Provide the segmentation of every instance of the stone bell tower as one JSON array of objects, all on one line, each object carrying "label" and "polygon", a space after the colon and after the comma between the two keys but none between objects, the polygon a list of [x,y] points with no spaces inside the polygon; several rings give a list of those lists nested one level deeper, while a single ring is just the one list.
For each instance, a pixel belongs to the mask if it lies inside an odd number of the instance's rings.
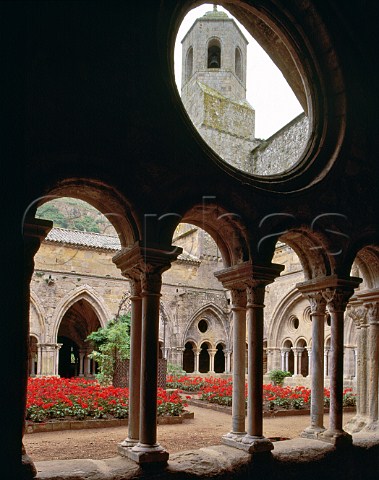
[{"label": "stone bell tower", "polygon": [[249,169],[251,151],[258,143],[254,141],[255,133],[255,112],[246,99],[246,76],[247,40],[234,20],[225,13],[217,10],[217,5],[212,10],[206,13],[201,17],[197,19],[182,40],[182,78],[181,99],[193,123],[203,138],[224,160],[238,168]]}]

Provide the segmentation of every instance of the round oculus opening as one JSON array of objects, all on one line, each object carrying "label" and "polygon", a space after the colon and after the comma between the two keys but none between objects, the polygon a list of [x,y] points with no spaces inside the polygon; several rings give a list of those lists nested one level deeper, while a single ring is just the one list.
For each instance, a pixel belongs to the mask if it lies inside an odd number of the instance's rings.
[{"label": "round oculus opening", "polygon": [[201,333],[205,333],[208,329],[208,322],[206,320],[202,319],[201,319],[198,324],[198,328]]}]

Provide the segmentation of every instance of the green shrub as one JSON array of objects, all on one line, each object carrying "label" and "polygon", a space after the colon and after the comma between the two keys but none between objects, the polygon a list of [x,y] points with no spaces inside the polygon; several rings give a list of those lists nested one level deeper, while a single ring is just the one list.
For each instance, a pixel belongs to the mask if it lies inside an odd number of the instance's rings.
[{"label": "green shrub", "polygon": [[167,363],[167,374],[169,375],[182,376],[186,374],[186,373],[182,368],[181,366],[177,364]]},{"label": "green shrub", "polygon": [[271,381],[274,385],[279,385],[279,386],[283,385],[284,379],[285,377],[289,377],[292,376],[291,372],[287,371],[279,370],[273,370],[269,372],[269,377]]}]

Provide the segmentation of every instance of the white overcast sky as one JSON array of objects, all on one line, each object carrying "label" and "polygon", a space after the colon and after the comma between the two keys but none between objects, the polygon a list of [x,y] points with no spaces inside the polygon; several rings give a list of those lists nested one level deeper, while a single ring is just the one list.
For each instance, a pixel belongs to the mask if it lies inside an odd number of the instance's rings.
[{"label": "white overcast sky", "polygon": [[[267,138],[277,131],[303,111],[298,101],[280,71],[273,63],[270,58],[240,23],[236,19],[236,22],[248,40],[247,61],[247,99],[256,112],[256,120],[255,137],[260,138]],[[204,4],[190,11],[184,19],[179,29],[175,46],[175,55],[174,60],[176,82],[180,93],[181,78],[182,50],[181,41],[195,20],[206,12],[213,9],[213,4]],[[232,14],[218,5],[218,10],[224,11],[232,18]]]}]

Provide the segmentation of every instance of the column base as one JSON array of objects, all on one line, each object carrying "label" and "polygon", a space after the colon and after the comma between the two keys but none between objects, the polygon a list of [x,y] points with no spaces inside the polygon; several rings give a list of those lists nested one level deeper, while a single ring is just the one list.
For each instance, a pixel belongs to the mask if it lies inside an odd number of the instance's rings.
[{"label": "column base", "polygon": [[348,423],[344,425],[344,429],[350,434],[358,433],[359,432],[363,430],[368,425],[369,421],[367,417],[357,414],[359,415],[354,416]]},{"label": "column base", "polygon": [[229,446],[236,448],[240,448],[240,445],[242,441],[246,434],[246,432],[236,433],[238,432],[230,432],[222,436],[222,443]]},{"label": "column base", "polygon": [[141,465],[158,464],[166,465],[169,458],[169,453],[162,447],[158,444],[152,445],[148,445],[139,443],[131,448],[121,447],[124,449],[121,451],[125,452],[127,457],[132,460]]},{"label": "column base", "polygon": [[318,436],[318,440],[333,444],[336,447],[344,447],[351,446],[352,444],[352,436],[348,433],[344,431],[340,431],[326,430]]},{"label": "column base", "polygon": [[128,437],[120,443],[118,445],[118,450],[121,455],[123,455],[122,451],[123,452],[126,449],[131,448],[137,445],[138,443],[138,439],[132,439]]},{"label": "column base", "polygon": [[273,450],[274,446],[270,440],[262,436],[253,436],[246,434],[235,434],[231,432],[222,437],[222,443],[232,447],[240,449],[245,451],[251,454],[256,453],[267,452]]},{"label": "column base", "polygon": [[367,423],[367,424],[362,431],[364,432],[371,433],[379,432],[379,422],[377,419],[376,421],[372,421]]},{"label": "column base", "polygon": [[322,433],[326,431],[325,427],[308,426],[302,433],[301,431],[300,437],[304,438],[315,439],[319,439],[319,437]]},{"label": "column base", "polygon": [[26,452],[23,444],[22,447],[22,459],[21,470],[22,480],[27,480],[32,479],[37,475],[37,471],[35,466],[32,460]]}]

